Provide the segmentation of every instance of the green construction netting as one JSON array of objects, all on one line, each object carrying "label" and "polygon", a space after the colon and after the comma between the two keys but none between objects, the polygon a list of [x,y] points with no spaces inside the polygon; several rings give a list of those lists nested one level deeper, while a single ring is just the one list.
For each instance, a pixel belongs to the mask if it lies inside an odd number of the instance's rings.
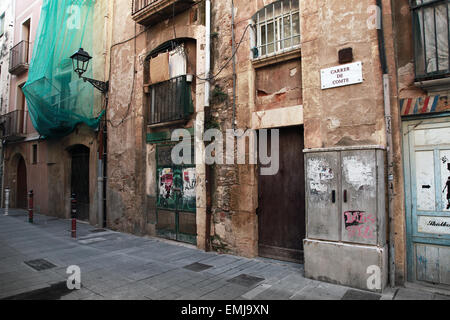
[{"label": "green construction netting", "polygon": [[[74,71],[70,56],[81,47],[92,55],[93,47],[93,13],[95,0],[44,0],[29,70],[28,80],[23,88],[32,122],[35,128],[41,136],[49,138],[54,137],[60,137],[70,134],[78,124],[84,123],[93,128],[98,126],[101,116],[94,106],[94,89],[92,85],[80,79]],[[92,60],[84,76],[92,78]]]}]

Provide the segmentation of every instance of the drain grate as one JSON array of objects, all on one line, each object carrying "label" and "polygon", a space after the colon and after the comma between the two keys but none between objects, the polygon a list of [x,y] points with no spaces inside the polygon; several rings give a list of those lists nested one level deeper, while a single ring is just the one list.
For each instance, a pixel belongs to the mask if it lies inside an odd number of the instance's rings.
[{"label": "drain grate", "polygon": [[198,263],[193,263],[193,264],[185,266],[184,269],[191,270],[189,271],[199,272],[207,270],[211,268],[213,268],[214,267],[209,265]]},{"label": "drain grate", "polygon": [[379,300],[381,299],[381,295],[369,292],[360,291],[349,289],[344,295],[341,300]]},{"label": "drain grate", "polygon": [[91,233],[98,233],[105,232],[108,230],[104,229],[93,229],[95,230],[90,230]]},{"label": "drain grate", "polygon": [[57,266],[48,261],[44,259],[36,259],[38,260],[25,261],[24,263],[26,264],[32,268],[38,271],[41,271],[51,269],[56,267]]},{"label": "drain grate", "polygon": [[261,278],[253,276],[246,274],[242,274],[238,276],[227,281],[228,282],[236,284],[247,287],[251,287],[265,280],[264,278]]}]

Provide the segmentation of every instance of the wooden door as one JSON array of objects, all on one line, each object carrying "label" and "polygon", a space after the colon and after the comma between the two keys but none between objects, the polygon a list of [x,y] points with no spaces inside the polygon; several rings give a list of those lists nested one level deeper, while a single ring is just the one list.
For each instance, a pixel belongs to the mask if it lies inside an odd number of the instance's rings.
[{"label": "wooden door", "polygon": [[18,164],[17,173],[17,208],[23,209],[27,209],[27,192],[28,194],[27,187],[27,176],[26,165],[24,160],[23,157],[21,157]]},{"label": "wooden door", "polygon": [[406,195],[408,259],[408,278],[412,281],[420,281],[442,285],[450,285],[450,122],[450,118],[443,118],[408,122],[404,123],[405,141],[404,145],[406,174]]},{"label": "wooden door", "polygon": [[[259,256],[294,262],[303,262],[303,240],[305,236],[305,200],[304,157],[303,153],[304,145],[304,134],[303,127],[290,127],[279,129],[279,172],[275,175],[270,176],[259,175],[258,215],[259,237]],[[269,133],[268,144],[268,150],[271,150],[270,143],[271,139]]]},{"label": "wooden door", "polygon": [[87,221],[89,220],[89,153],[89,148],[82,146],[77,146],[71,150],[72,158],[71,188],[72,192],[75,196],[77,201],[77,219]]}]

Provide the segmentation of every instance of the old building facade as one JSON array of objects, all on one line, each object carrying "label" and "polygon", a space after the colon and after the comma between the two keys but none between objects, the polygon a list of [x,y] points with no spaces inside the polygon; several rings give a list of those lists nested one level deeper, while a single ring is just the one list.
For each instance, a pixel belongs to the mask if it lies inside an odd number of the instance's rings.
[{"label": "old building facade", "polygon": [[[92,128],[80,122],[73,131],[65,135],[55,134],[61,131],[67,130],[61,120],[57,120],[61,109],[68,108],[67,103],[73,95],[80,95],[73,88],[80,88],[79,84],[73,85],[78,78],[73,71],[71,61],[68,69],[64,62],[70,61],[70,55],[78,49],[79,44],[68,46],[70,37],[67,30],[81,30],[82,24],[87,19],[82,10],[78,11],[70,6],[69,1],[59,2],[59,6],[55,7],[55,2],[38,0],[34,1],[19,0],[15,1],[14,32],[11,36],[15,44],[7,50],[11,61],[9,65],[10,81],[10,90],[8,113],[1,117],[5,127],[3,137],[5,174],[2,186],[9,189],[9,207],[27,208],[30,191],[33,191],[35,212],[42,213],[62,218],[70,218],[70,199],[74,193],[78,201],[78,219],[103,227],[101,212],[103,201],[98,201],[101,186],[98,182],[102,166],[99,154],[99,128]],[[105,50],[103,41],[90,41],[89,49],[95,59],[91,73],[98,79],[103,79],[104,75]],[[100,112],[103,106],[101,94],[92,92],[92,101],[89,105],[93,113]],[[106,28],[103,18],[90,18],[89,27]],[[89,10],[103,12],[103,2],[91,6]],[[64,56],[58,46],[66,45],[67,56]],[[64,17],[66,25],[53,26]],[[46,128],[43,124],[46,120],[49,124]],[[50,127],[54,134],[49,130],[43,132]],[[52,71],[48,68],[56,66]],[[54,47],[48,47],[49,42]],[[103,39],[103,34],[98,37]]]},{"label": "old building facade", "polygon": [[[10,81],[10,75],[8,71],[10,59],[9,50],[12,46],[13,42],[14,2],[15,1],[3,1],[0,6],[0,78],[0,115],[8,114],[9,103]],[[2,149],[0,152],[1,156],[0,163],[0,182],[3,178],[3,140],[2,142]],[[2,190],[0,194],[4,194]]]},{"label": "old building facade", "polygon": [[[35,130],[39,123],[28,120],[27,131],[6,145],[5,162],[7,170],[4,185],[11,188],[11,201],[20,207],[24,191],[34,189],[38,211],[68,218],[71,193],[86,192],[84,219],[93,224],[140,235],[148,235],[194,244],[200,249],[251,257],[259,256],[305,264],[306,277],[378,292],[389,284],[401,285],[408,281],[435,285],[445,289],[450,285],[448,183],[448,115],[449,36],[448,1],[384,0],[352,1],[314,0],[192,1],[188,0],[128,1],[105,0],[92,2],[92,77],[110,85],[107,93],[89,93],[94,114],[103,120],[92,127],[77,123],[76,130],[55,139],[43,137]],[[15,44],[23,39],[17,30],[24,17],[40,12],[39,1],[16,1]],[[21,75],[12,75],[9,110],[26,110],[25,105],[18,106],[17,89],[28,78],[26,71]],[[189,161],[175,163],[172,156],[174,150]],[[81,191],[74,191],[73,179],[80,178]],[[86,94],[88,87],[75,87],[74,93]],[[63,0],[73,14],[78,5]],[[26,187],[19,187],[22,180],[27,182]]]}]

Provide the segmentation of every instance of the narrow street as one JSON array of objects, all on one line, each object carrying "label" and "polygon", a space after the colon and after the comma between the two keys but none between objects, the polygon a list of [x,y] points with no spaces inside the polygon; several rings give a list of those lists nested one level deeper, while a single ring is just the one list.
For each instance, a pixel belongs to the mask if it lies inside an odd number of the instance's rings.
[{"label": "narrow street", "polygon": [[[303,266],[265,259],[251,259],[214,253],[206,253],[189,246],[152,238],[143,238],[107,230],[98,230],[89,225],[78,223],[78,238],[75,240],[70,237],[70,221],[35,214],[34,224],[28,224],[26,211],[10,210],[9,217],[0,212],[0,299],[89,299],[112,300],[118,299],[185,300],[277,300],[301,300],[380,299],[384,300],[397,299],[450,299],[450,297],[441,294],[410,289],[388,290],[382,295],[375,294],[311,280],[303,278]],[[66,269],[73,265],[80,266],[82,289],[70,291],[66,285],[67,278]]]}]

